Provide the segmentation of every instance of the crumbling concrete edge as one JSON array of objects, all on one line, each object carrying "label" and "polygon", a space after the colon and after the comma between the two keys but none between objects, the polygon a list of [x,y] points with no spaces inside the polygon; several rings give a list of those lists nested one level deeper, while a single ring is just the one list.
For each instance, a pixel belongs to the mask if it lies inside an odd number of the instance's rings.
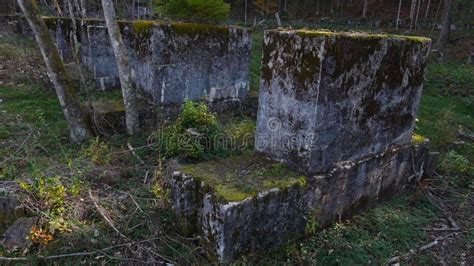
[{"label": "crumbling concrete edge", "polygon": [[424,176],[430,175],[429,161],[433,160],[433,154],[429,152],[429,140],[421,144],[410,144],[392,148],[383,153],[353,162],[349,161],[337,163],[329,173],[309,177],[306,184],[295,184],[283,189],[276,188],[263,191],[256,196],[237,202],[223,202],[218,200],[211,187],[183,172],[175,172],[171,178],[172,198],[176,219],[183,232],[189,235],[199,235],[200,244],[210,257],[221,263],[229,263],[240,255],[274,248],[285,244],[289,241],[305,235],[308,221],[317,225],[318,230],[371,208],[378,202],[392,197],[414,186]]}]

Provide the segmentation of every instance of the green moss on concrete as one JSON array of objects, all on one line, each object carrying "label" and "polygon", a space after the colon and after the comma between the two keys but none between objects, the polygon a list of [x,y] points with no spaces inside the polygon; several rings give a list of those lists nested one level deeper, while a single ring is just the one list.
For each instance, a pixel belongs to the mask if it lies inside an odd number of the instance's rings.
[{"label": "green moss on concrete", "polygon": [[425,140],[427,140],[424,136],[417,134],[413,134],[412,139],[412,143],[416,145],[423,144]]},{"label": "green moss on concrete", "polygon": [[92,104],[93,108],[94,108],[95,112],[102,114],[109,113],[124,112],[125,108],[124,104],[122,100],[102,100],[98,101],[94,101]]},{"label": "green moss on concrete", "polygon": [[[390,39],[400,39],[412,42],[421,43],[426,43],[431,42],[431,39],[429,38],[417,36],[395,35],[389,34],[377,34],[362,32],[336,32],[324,30],[313,30],[304,29],[300,30],[294,31],[298,36],[321,37],[321,36],[332,37],[340,36],[347,37],[359,40],[372,40],[377,39],[375,40]],[[284,30],[280,30],[280,32],[285,32]],[[286,31],[287,33],[292,31]]]},{"label": "green moss on concrete", "polygon": [[264,156],[256,154],[248,154],[229,158],[222,160],[192,165],[184,165],[178,170],[198,180],[203,182],[213,190],[220,201],[229,202],[241,201],[247,198],[256,196],[260,192],[267,191],[274,188],[285,189],[295,185],[302,186],[306,186],[306,177],[291,170],[285,165],[269,159]]},{"label": "green moss on concrete", "polygon": [[152,30],[155,23],[154,21],[146,20],[138,20],[133,22],[133,27],[137,35],[141,35],[141,36],[145,35],[149,36]]}]

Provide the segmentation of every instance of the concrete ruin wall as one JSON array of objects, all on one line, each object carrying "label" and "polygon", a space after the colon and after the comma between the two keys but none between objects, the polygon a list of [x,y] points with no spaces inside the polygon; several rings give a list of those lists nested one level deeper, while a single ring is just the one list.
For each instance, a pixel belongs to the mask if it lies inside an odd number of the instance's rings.
[{"label": "concrete ruin wall", "polygon": [[[210,102],[221,100],[238,100],[243,98],[248,94],[249,82],[251,39],[250,32],[245,28],[186,23],[164,23],[156,21],[147,21],[125,22],[119,22],[125,43],[128,48],[130,60],[137,85],[144,93],[144,97],[157,105],[178,104],[188,100],[206,100]],[[77,35],[81,44],[80,59],[91,71],[94,79],[103,90],[119,86],[118,71],[106,26],[102,20],[77,20]],[[72,62],[72,38],[74,33],[71,19],[62,18],[44,18],[46,23],[54,35],[62,55],[66,62]]]},{"label": "concrete ruin wall", "polygon": [[179,171],[174,173],[172,181],[174,209],[178,220],[188,233],[194,233],[202,236],[201,245],[209,254],[220,262],[228,263],[240,255],[271,249],[285,244],[289,241],[305,234],[308,221],[318,225],[318,229],[374,206],[377,202],[402,192],[410,185],[414,185],[421,177],[425,171],[429,155],[428,150],[429,142],[418,145],[405,145],[385,152],[376,156],[350,162],[343,162],[335,166],[325,174],[307,177],[306,182],[262,191],[256,196],[235,202],[226,202],[216,198],[216,192],[198,177]]},{"label": "concrete ruin wall", "polygon": [[266,31],[264,39],[261,87],[260,92],[256,144],[257,150],[274,159],[284,161],[297,168],[312,174],[327,171],[335,162],[358,159],[383,152],[391,147],[410,143],[415,123],[416,113],[421,95],[425,63],[430,47],[430,39],[410,37],[322,32],[294,31]]},{"label": "concrete ruin wall", "polygon": [[[397,194],[432,171],[434,155],[428,152],[429,141],[413,144],[412,137],[417,110],[421,95],[426,58],[432,41],[426,38],[312,31],[282,31],[265,32],[256,141],[256,151],[269,157],[277,162],[287,163],[292,169],[305,175],[304,182],[281,187],[277,185],[273,188],[261,188],[258,194],[248,196],[244,199],[223,201],[219,199],[223,183],[229,182],[224,168],[217,172],[222,178],[221,184],[207,181],[206,175],[188,168],[174,173],[173,182],[173,199],[176,216],[185,229],[202,236],[203,246],[222,263],[230,262],[240,254],[273,248],[304,234],[309,220],[321,228],[371,207],[380,200]],[[269,176],[267,182],[280,182],[278,177]],[[203,164],[194,165],[192,169],[209,169]],[[246,165],[237,165],[236,168],[251,169]],[[246,190],[248,185],[233,188]],[[223,161],[215,163],[222,166],[227,164]]]}]

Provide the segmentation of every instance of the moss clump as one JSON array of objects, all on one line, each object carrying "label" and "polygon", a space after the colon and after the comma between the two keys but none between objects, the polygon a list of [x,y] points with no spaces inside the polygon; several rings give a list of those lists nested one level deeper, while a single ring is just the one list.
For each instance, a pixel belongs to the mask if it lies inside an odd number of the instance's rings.
[{"label": "moss clump", "polygon": [[101,19],[93,18],[86,18],[88,19],[84,19],[84,22],[88,25],[100,25],[105,24],[105,21]]},{"label": "moss clump", "polygon": [[[296,34],[303,37],[304,36],[316,37],[327,36],[331,37],[340,36],[347,37],[355,39],[363,40],[378,39],[376,40],[387,39],[400,39],[412,42],[420,43],[424,43],[431,42],[431,39],[429,38],[417,36],[393,35],[391,34],[378,34],[362,32],[335,32],[324,30],[312,30],[305,29],[301,30],[294,31]],[[291,30],[286,32],[292,32]]]},{"label": "moss clump", "polygon": [[134,30],[137,35],[142,36],[146,35],[149,36],[151,31],[152,31],[153,26],[155,23],[154,21],[146,20],[139,20],[133,22],[133,26]]},{"label": "moss clump", "polygon": [[417,134],[413,134],[412,139],[412,143],[416,145],[418,145],[423,144],[426,139],[424,136]]},{"label": "moss clump", "polygon": [[102,114],[107,113],[125,112],[125,107],[123,101],[121,100],[102,100],[98,101],[93,101],[92,105],[95,111]]},{"label": "moss clump", "polygon": [[269,159],[264,156],[252,153],[250,154],[233,157],[223,160],[215,161],[192,165],[185,165],[181,167],[180,171],[191,176],[197,180],[202,181],[213,190],[220,201],[229,202],[241,201],[247,198],[255,196],[260,192],[267,191],[273,188],[285,189],[295,185],[302,186],[306,186],[306,177],[291,170],[285,165]]}]

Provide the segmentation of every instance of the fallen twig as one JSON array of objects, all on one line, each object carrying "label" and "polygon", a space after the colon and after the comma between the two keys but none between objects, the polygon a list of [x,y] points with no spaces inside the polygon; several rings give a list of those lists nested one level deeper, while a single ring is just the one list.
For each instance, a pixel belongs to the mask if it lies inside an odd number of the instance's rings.
[{"label": "fallen twig", "polygon": [[111,153],[114,155],[117,155],[126,153],[143,149],[156,147],[159,144],[155,143],[151,143],[143,146],[131,148],[133,149],[131,151],[129,147],[129,150],[122,150]]},{"label": "fallen twig", "polygon": [[460,231],[460,228],[423,228],[423,230],[428,231]]},{"label": "fallen twig", "polygon": [[44,257],[38,256],[40,257],[34,257],[30,258],[24,257],[0,257],[0,261],[27,261],[39,259],[40,260],[49,260],[65,258],[71,257],[90,256],[94,255],[99,252],[97,251],[93,251],[95,252],[84,252],[65,254],[48,256]]},{"label": "fallen twig", "polygon": [[458,232],[454,232],[445,236],[437,238],[433,241],[427,244],[415,249],[411,249],[409,252],[405,254],[400,256],[396,256],[389,259],[388,259],[386,264],[390,265],[398,263],[403,260],[405,260],[414,255],[422,252],[436,246],[443,240],[451,236],[459,234]]},{"label": "fallen twig", "polygon": [[[43,260],[51,260],[65,258],[75,257],[92,256],[100,253],[101,254],[105,254],[105,251],[107,251],[115,248],[128,246],[133,243],[136,243],[134,242],[129,242],[127,243],[121,244],[94,251],[88,252],[82,252],[63,254],[47,256],[40,256],[28,258],[29,257],[1,257],[0,255],[0,261],[12,261],[10,262],[19,261]],[[159,239],[160,238],[150,238],[152,239],[148,239],[139,241],[139,242],[143,242],[152,241]]]},{"label": "fallen twig", "polygon": [[90,198],[96,208],[99,213],[109,225],[117,234],[126,239],[129,239],[124,235],[116,228],[111,219],[107,216],[103,210],[103,208],[98,204],[97,200],[92,194],[91,188],[90,190],[89,188],[88,193]]},{"label": "fallen twig", "polygon": [[[169,259],[162,255],[157,253],[142,245],[140,245],[140,241],[132,241],[126,236],[117,229],[113,222],[107,215],[99,204],[97,200],[92,194],[92,192],[90,188],[88,192],[89,196],[95,207],[99,213],[108,224],[119,236],[128,241],[131,241],[131,244],[135,245],[141,249],[147,251],[155,257],[157,257],[163,260],[168,262],[172,262],[173,261]],[[127,259],[130,260],[135,260],[136,262],[140,262],[140,261],[133,259]],[[132,196],[130,193],[126,193],[127,195]]]},{"label": "fallen twig", "polygon": [[145,163],[141,157],[136,154],[135,150],[132,145],[128,142],[127,141],[127,146],[129,150],[135,158],[137,158],[141,164],[144,164]]}]

